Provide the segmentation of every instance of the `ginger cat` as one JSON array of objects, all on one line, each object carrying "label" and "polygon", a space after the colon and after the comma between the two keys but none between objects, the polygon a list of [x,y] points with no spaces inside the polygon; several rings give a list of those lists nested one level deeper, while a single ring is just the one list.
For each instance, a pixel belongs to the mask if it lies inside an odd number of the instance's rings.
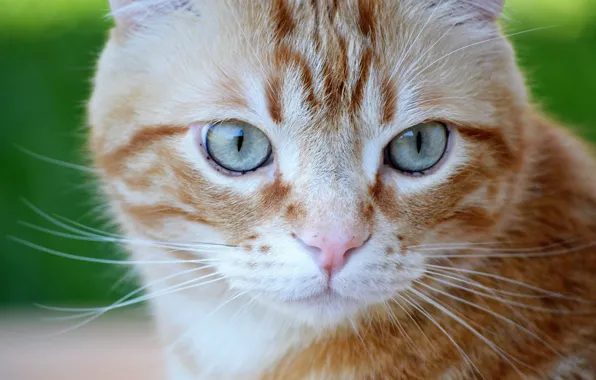
[{"label": "ginger cat", "polygon": [[595,379],[596,369],[596,163],[579,140],[545,119],[531,103],[511,47],[497,25],[504,0],[110,0],[116,24],[99,62],[89,109],[91,151],[115,219],[129,239],[128,248],[144,280],[164,344],[169,379],[516,379],[520,378]]}]

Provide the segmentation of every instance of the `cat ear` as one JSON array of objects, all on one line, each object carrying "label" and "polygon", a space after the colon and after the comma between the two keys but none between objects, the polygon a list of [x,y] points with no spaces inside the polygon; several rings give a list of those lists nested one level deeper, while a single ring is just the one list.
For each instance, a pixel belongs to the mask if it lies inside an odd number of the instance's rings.
[{"label": "cat ear", "polygon": [[111,16],[113,17],[118,28],[125,29],[129,29],[139,23],[143,19],[143,14],[147,12],[146,8],[141,6],[140,4],[143,0],[109,0],[111,11]]},{"label": "cat ear", "polygon": [[466,6],[472,8],[474,11],[479,12],[482,17],[491,20],[495,20],[499,18],[504,8],[505,0],[459,0]]},{"label": "cat ear", "polygon": [[111,14],[116,23],[117,27],[125,30],[138,27],[150,17],[159,14],[163,14],[180,9],[185,9],[192,10],[190,0],[109,0],[111,10]]}]

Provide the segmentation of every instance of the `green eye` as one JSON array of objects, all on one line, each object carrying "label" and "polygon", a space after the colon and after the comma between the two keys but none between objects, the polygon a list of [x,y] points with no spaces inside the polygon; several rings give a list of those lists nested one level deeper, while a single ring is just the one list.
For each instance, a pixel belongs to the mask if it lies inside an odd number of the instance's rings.
[{"label": "green eye", "polygon": [[437,122],[430,122],[417,125],[408,129],[392,140],[386,150],[387,159],[392,166],[401,171],[409,173],[421,173],[435,166],[442,158],[447,148],[448,138],[448,129],[444,124]]},{"label": "green eye", "polygon": [[208,155],[212,158],[215,163],[232,172],[243,173],[255,170],[267,163],[272,153],[272,147],[270,141],[262,131],[257,128],[242,122],[223,122],[217,124],[211,125],[207,131],[205,144]]}]

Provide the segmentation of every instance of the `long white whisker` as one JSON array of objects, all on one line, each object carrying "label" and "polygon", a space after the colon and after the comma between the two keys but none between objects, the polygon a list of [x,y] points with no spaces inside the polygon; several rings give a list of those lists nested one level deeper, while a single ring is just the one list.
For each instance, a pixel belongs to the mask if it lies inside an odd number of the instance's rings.
[{"label": "long white whisker", "polygon": [[59,166],[61,167],[78,170],[78,171],[92,173],[96,174],[100,174],[103,172],[99,169],[93,168],[71,163],[64,161],[45,156],[34,152],[19,145],[15,145],[15,147],[24,153],[41,161]]},{"label": "long white whisker", "polygon": [[[251,290],[245,290],[247,291],[240,292],[231,297],[210,312],[203,316],[203,318],[207,318],[215,313],[220,310],[227,305],[238,298],[248,293]],[[185,339],[194,331],[197,326],[192,326],[184,333],[177,338],[166,350],[169,354],[173,351],[179,343]]]},{"label": "long white whisker", "polygon": [[[254,49],[239,19],[234,9],[230,4],[229,0],[225,0],[230,12],[243,36],[248,47],[251,53],[263,71],[263,72],[267,72],[259,56]],[[271,84],[268,80],[267,83],[270,90],[273,91]]]},{"label": "long white whisker", "polygon": [[392,298],[391,298],[402,310],[408,317],[417,328],[424,337],[427,342],[428,342],[430,347],[434,350],[435,348],[433,344],[419,324],[411,314],[409,310],[401,304],[400,300],[394,297]]},{"label": "long white whisker", "polygon": [[435,288],[421,281],[415,280],[419,285],[457,301],[473,307],[483,311],[523,331],[544,345],[556,355],[562,357],[561,353],[554,348],[539,336],[537,334],[518,323],[506,317],[487,308],[483,307],[459,297]]},{"label": "long white whisker", "polygon": [[487,298],[492,299],[511,305],[520,307],[525,309],[543,312],[547,312],[553,314],[564,314],[562,315],[575,314],[571,312],[566,310],[560,310],[552,309],[529,305],[522,303],[506,299],[496,296],[477,291],[448,281],[435,278],[428,276],[438,282],[455,288],[467,291],[471,293],[483,296]]},{"label": "long white whisker", "polygon": [[94,234],[98,236],[103,236],[117,238],[121,238],[125,237],[122,235],[105,231],[95,228],[86,225],[75,221],[60,215],[55,214],[51,215],[56,219],[76,227],[80,230],[77,231],[82,231]]},{"label": "long white whisker", "polygon": [[[198,242],[194,243],[188,242],[176,242],[174,243],[157,241],[136,239],[137,240],[126,239],[124,236],[120,237],[117,235],[113,237],[109,237],[96,234],[80,230],[62,222],[43,211],[25,199],[21,201],[26,204],[29,208],[41,217],[53,224],[66,230],[79,235],[101,239],[119,238],[121,240],[112,240],[118,242],[128,241],[133,242],[145,242],[148,244],[167,244],[174,245],[178,248],[191,248],[189,249],[198,248],[203,246],[216,247],[238,248],[237,247],[230,245],[218,243],[210,243]],[[39,229],[46,232],[52,230],[44,230],[40,227],[24,222],[20,223],[31,228]],[[69,221],[72,223],[77,223],[75,222]],[[92,228],[90,227],[84,226],[87,228]]]},{"label": "long white whisker", "polygon": [[55,256],[78,261],[113,265],[130,266],[139,264],[148,265],[175,264],[196,264],[213,262],[220,260],[215,258],[211,259],[183,260],[120,260],[100,259],[70,254],[58,251],[35,244],[14,236],[8,236],[9,239],[29,247],[49,254]]},{"label": "long white whisker", "polygon": [[352,318],[348,318],[348,320],[355,334],[356,335],[363,346],[363,347],[371,359],[372,360],[373,358],[369,348],[366,344],[365,341],[362,336],[358,330],[358,328]]},{"label": "long white whisker", "polygon": [[[569,299],[575,299],[561,294],[546,290],[527,284],[523,282],[490,273],[467,269],[462,268],[448,267],[439,265],[427,264],[423,264],[424,267],[428,267],[437,269],[442,270],[458,272],[476,275],[483,277],[491,278],[515,285],[532,290],[551,296]],[[585,300],[582,302],[586,302]]]},{"label": "long white whisker", "polygon": [[471,359],[454,339],[436,319],[414,300],[410,299],[407,295],[403,295],[397,294],[396,296],[404,301],[417,310],[436,326],[449,340],[454,346],[466,362],[477,373],[484,379],[486,379],[478,368]]},{"label": "long white whisker", "polygon": [[[440,277],[454,280],[463,283],[474,286],[481,289],[492,292],[499,293],[515,297],[533,299],[543,299],[549,297],[545,295],[528,294],[522,293],[510,292],[486,286],[476,281],[474,281],[466,277],[459,277],[427,269],[425,273]],[[436,277],[431,277],[434,279]]]},{"label": "long white whisker", "polygon": [[426,28],[427,26],[434,16],[436,12],[440,7],[444,0],[440,0],[439,4],[435,7],[425,23],[416,36],[414,40],[410,44],[409,39],[407,43],[408,47],[406,51],[402,56],[398,62],[395,68],[390,75],[389,80],[391,80],[395,74],[401,67],[403,63],[409,56],[410,51],[416,44],[416,43]]},{"label": "long white whisker", "polygon": [[[527,326],[536,328],[534,323],[528,320],[523,314],[513,307],[509,305],[505,304],[503,305],[510,310],[513,314],[517,316],[518,319],[526,323]],[[484,286],[479,282],[474,280],[468,277],[465,278],[478,286]],[[489,287],[485,287],[489,292],[495,296],[497,296],[495,289]],[[551,337],[547,334],[544,334],[545,339],[551,341],[553,345],[556,345],[557,343],[553,341]],[[457,275],[460,279],[464,279],[465,276]]]},{"label": "long white whisker", "polygon": [[73,240],[85,241],[103,243],[117,243],[141,246],[146,246],[158,248],[163,248],[175,250],[183,250],[197,252],[229,250],[231,247],[224,246],[216,244],[203,243],[189,244],[184,244],[164,242],[139,239],[117,238],[98,236],[82,236],[60,232],[22,221],[17,222],[23,226],[37,231],[46,233],[55,236],[66,238]]},{"label": "long white whisker", "polygon": [[523,31],[513,33],[505,35],[501,35],[481,41],[469,44],[460,48],[454,50],[450,52],[431,62],[430,64],[419,70],[417,72],[411,79],[407,81],[404,87],[408,87],[412,83],[423,73],[428,69],[437,63],[454,54],[466,49],[486,43],[494,41],[503,39],[514,36],[528,33],[538,31],[549,29],[554,26],[550,26],[546,27],[535,28]]},{"label": "long white whisker", "polygon": [[[425,257],[434,258],[542,258],[566,255],[579,252],[591,248],[596,247],[596,241],[575,247],[547,252],[533,253],[507,253],[507,250],[503,250],[504,253],[474,254],[467,254],[445,255],[441,254],[437,255],[425,255]],[[495,251],[495,249],[471,248],[464,248],[468,250],[479,251]],[[424,252],[424,249],[419,250]],[[435,251],[439,249],[432,249]]]},{"label": "long white whisker", "polygon": [[[142,302],[165,295],[185,290],[199,287],[204,286],[208,284],[214,283],[225,279],[225,277],[220,277],[206,282],[203,282],[199,284],[189,285],[185,287],[178,288],[171,290],[174,286],[166,291],[162,291],[149,295],[137,298],[137,299],[126,302],[118,306],[118,308],[128,306],[133,304]],[[105,311],[103,310],[93,314],[94,315],[84,321],[57,333],[51,334],[44,337],[44,339],[50,339],[61,335],[66,334],[83,326],[89,323],[98,318],[106,312],[115,308],[115,307]]]},{"label": "long white whisker", "polygon": [[487,247],[481,247],[488,245],[502,245],[503,242],[470,243],[461,242],[463,243],[441,244],[434,244],[414,245],[405,248],[409,249],[413,248],[417,251],[426,251],[449,250],[460,250],[485,251],[489,252],[497,250],[502,253],[532,253],[558,247],[564,246],[578,240],[579,239],[570,239],[562,241],[543,246],[534,247],[518,248]]},{"label": "long white whisker", "polygon": [[509,358],[507,353],[502,349],[472,327],[471,325],[459,317],[439,303],[433,300],[429,297],[421,292],[413,288],[409,290],[419,298],[425,301],[453,319],[459,323],[486,344],[496,353],[508,363],[516,372],[520,377],[525,378],[525,376]]},{"label": "long white whisker", "polygon": [[[112,310],[116,308],[119,308],[134,304],[133,301],[125,305],[124,302],[131,297],[155,285],[179,276],[195,272],[213,267],[213,265],[189,269],[169,275],[148,283],[127,294],[110,305],[109,306],[92,308],[70,308],[50,306],[41,304],[36,304],[37,307],[50,311],[63,312],[90,312],[93,314],[100,312]],[[189,283],[199,281],[206,278],[213,277],[214,273],[190,280],[180,284],[178,284],[169,289],[180,287]],[[56,320],[72,319],[80,316],[71,316],[67,317],[52,318]],[[139,299],[141,298],[139,297],[131,301]]]},{"label": "long white whisker", "polygon": [[446,31],[425,51],[410,65],[409,64],[409,68],[404,71],[407,72],[411,69],[417,67],[418,63],[427,56],[430,51],[446,36],[447,36],[455,26],[455,24],[453,24]]},{"label": "long white whisker", "polygon": [[439,248],[446,247],[458,247],[479,246],[490,245],[503,244],[503,242],[495,241],[493,242],[468,242],[446,243],[433,243],[417,245],[413,245],[406,247],[407,249],[414,248],[439,247]]},{"label": "long white whisker", "polygon": [[[408,343],[408,345],[422,357],[425,356],[422,350],[420,350],[419,346],[415,344],[413,340],[404,328],[399,320],[389,305],[385,302],[382,304],[387,311],[392,322],[398,329],[401,335],[405,338]],[[396,300],[392,298],[393,301],[397,304]]]}]

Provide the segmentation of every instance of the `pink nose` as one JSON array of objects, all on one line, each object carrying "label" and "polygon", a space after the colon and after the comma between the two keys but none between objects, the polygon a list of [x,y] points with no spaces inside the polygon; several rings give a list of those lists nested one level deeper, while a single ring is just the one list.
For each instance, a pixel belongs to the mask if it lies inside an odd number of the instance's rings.
[{"label": "pink nose", "polygon": [[362,228],[355,227],[349,228],[309,227],[300,232],[296,237],[306,245],[311,247],[318,265],[328,273],[329,277],[334,273],[339,272],[344,266],[348,258],[350,251],[363,245],[368,238],[369,233]]}]

